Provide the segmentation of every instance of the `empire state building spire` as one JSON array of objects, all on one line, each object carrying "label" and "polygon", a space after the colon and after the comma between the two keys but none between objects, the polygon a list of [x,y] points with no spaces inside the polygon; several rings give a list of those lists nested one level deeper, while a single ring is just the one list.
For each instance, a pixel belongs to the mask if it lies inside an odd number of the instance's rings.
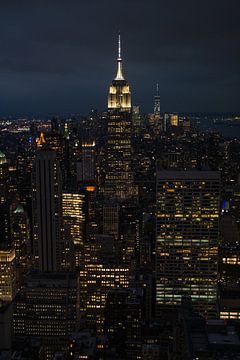
[{"label": "empire state building spire", "polygon": [[119,32],[118,37],[118,45],[117,68],[117,73],[109,88],[108,99],[108,110],[111,111],[115,111],[115,110],[123,112],[124,111],[131,112],[131,93],[130,88],[127,82],[123,76],[122,69],[121,45],[121,37]]},{"label": "empire state building spire", "polygon": [[118,50],[117,67],[117,74],[114,80],[124,80],[124,78],[122,72],[122,66],[121,49],[121,36],[119,32],[118,39]]}]

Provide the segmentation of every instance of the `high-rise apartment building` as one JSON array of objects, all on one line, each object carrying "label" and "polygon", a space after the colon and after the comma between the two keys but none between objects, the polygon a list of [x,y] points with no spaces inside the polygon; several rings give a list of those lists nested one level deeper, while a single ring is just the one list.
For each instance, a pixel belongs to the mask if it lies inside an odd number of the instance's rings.
[{"label": "high-rise apartment building", "polygon": [[163,311],[167,309],[172,310],[180,305],[182,296],[187,295],[192,297],[193,306],[205,316],[214,316],[216,309],[217,285],[217,264],[219,229],[219,212],[220,178],[219,172],[207,171],[184,171],[158,170],[157,174],[156,233],[156,316],[160,317]]},{"label": "high-rise apartment building", "polygon": [[122,68],[121,45],[119,34],[118,48],[117,69],[117,74],[109,87],[108,102],[108,117],[107,132],[108,136],[107,145],[107,165],[105,183],[105,196],[116,198],[120,200],[124,200],[133,196],[136,194],[136,189],[133,182],[133,174],[131,168],[131,164],[132,146],[131,142],[132,126],[132,116],[131,93],[129,86],[123,75]]},{"label": "high-rise apartment building", "polygon": [[61,230],[62,213],[62,203],[61,180],[60,171],[55,152],[42,149],[37,152],[33,174],[32,204],[33,210],[33,234],[34,238],[33,249],[37,268],[41,271],[57,271],[61,269],[62,263],[62,257],[64,248]]}]

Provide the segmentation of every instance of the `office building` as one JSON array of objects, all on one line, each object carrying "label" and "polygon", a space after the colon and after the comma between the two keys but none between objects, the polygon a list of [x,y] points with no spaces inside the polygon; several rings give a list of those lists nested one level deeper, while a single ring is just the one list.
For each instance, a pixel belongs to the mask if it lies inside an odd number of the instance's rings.
[{"label": "office building", "polygon": [[96,153],[96,145],[94,140],[83,140],[82,145],[82,150],[81,154],[80,161],[77,162],[77,181],[81,183],[87,185],[94,184],[96,179],[96,164],[95,166],[96,159],[95,161]]},{"label": "office building", "polygon": [[79,307],[77,289],[77,277],[72,273],[62,273],[47,273],[31,274],[27,280],[26,284],[19,294],[16,299],[13,319],[14,335],[16,340],[20,341],[26,337],[32,341],[36,340],[40,341],[41,355],[43,359],[53,359],[53,354],[57,351],[67,351],[70,335],[76,331],[78,320],[78,311]]},{"label": "office building", "polygon": [[118,240],[119,236],[119,225],[120,207],[118,203],[116,202],[106,202],[103,206],[103,234],[110,235],[114,236],[115,240]]},{"label": "office building", "polygon": [[86,198],[85,194],[81,193],[73,192],[67,191],[69,192],[63,192],[62,197],[62,206],[63,224],[66,237],[71,237],[68,239],[69,245],[69,252],[72,244],[73,245],[73,249],[75,256],[75,266],[79,267],[80,261],[80,254],[83,243],[85,238],[86,218],[85,208]]},{"label": "office building", "polygon": [[13,303],[11,302],[2,302],[0,299],[0,335],[1,333],[0,340],[0,359],[2,360],[13,359],[11,358],[12,348],[12,323],[13,307]]},{"label": "office building", "polygon": [[4,248],[0,249],[0,302],[2,301],[7,302],[11,302],[14,298],[17,292],[16,274],[15,261],[15,252],[14,248],[7,248],[3,249]]},{"label": "office building", "polygon": [[21,204],[16,205],[12,205],[10,208],[11,218],[10,226],[11,230],[11,243],[15,250],[16,258],[17,280],[20,286],[25,275],[29,270],[32,263],[31,247],[30,232],[30,221],[27,213]]},{"label": "office building", "polygon": [[8,203],[2,203],[4,204],[0,205],[0,248],[4,248],[10,246],[11,244],[11,236],[10,232],[11,226],[10,210],[9,205]]},{"label": "office building", "polygon": [[57,161],[55,152],[42,149],[37,152],[33,173],[32,203],[33,215],[33,248],[36,268],[41,271],[57,271],[61,269],[64,246],[62,234],[62,200],[61,179],[59,165]]},{"label": "office building", "polygon": [[187,171],[157,170],[156,235],[156,316],[161,317],[165,310],[174,310],[181,302],[182,296],[187,295],[192,296],[193,306],[206,317],[216,316],[217,280],[218,243],[219,235],[219,212],[220,178],[219,172],[203,171]]},{"label": "office building", "polygon": [[143,314],[143,290],[134,288],[124,289],[118,288],[120,289],[113,289],[109,290],[106,303],[105,312],[105,324],[104,322],[105,333],[107,337],[107,351],[110,353],[114,353],[115,355],[125,359],[141,359],[142,344],[141,341],[142,340],[141,333]]},{"label": "office building", "polygon": [[105,306],[108,292],[111,288],[119,288],[117,287],[125,288],[129,286],[129,268],[124,265],[96,263],[92,263],[90,264],[86,264],[83,269],[80,269],[80,310],[86,315],[87,326],[94,328],[100,333],[103,331],[104,317]]},{"label": "office building", "polygon": [[[129,278],[129,266],[121,262],[117,253],[117,247],[115,235],[115,230],[112,235],[100,234],[96,234],[90,237],[87,236],[83,246],[82,257],[80,265],[79,278],[80,310],[81,313],[86,322],[86,326],[97,331],[99,334],[103,334],[104,312],[107,295],[109,290],[113,288],[128,287],[130,279]],[[112,208],[107,210],[107,218],[111,218]]]}]

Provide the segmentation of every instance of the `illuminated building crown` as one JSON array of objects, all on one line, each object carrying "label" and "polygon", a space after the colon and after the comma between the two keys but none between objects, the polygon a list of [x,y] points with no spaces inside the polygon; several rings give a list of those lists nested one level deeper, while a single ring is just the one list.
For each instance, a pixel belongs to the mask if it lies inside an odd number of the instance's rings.
[{"label": "illuminated building crown", "polygon": [[119,33],[118,38],[118,46],[117,69],[117,74],[109,88],[108,103],[108,109],[111,110],[127,111],[127,112],[131,111],[131,95],[130,88],[127,82],[123,76],[122,68],[121,45],[121,37]]}]

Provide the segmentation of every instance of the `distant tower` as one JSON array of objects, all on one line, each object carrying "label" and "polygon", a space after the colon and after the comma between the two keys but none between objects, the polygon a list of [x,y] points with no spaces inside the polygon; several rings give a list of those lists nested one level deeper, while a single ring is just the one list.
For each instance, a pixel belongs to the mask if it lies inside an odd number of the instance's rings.
[{"label": "distant tower", "polygon": [[61,266],[62,247],[61,224],[62,217],[61,214],[61,199],[62,195],[61,188],[60,171],[55,152],[42,149],[37,152],[33,174],[33,184],[32,195],[33,207],[34,253],[37,264],[37,268],[41,271],[46,271],[48,272],[60,270]]},{"label": "distant tower", "polygon": [[38,148],[42,148],[46,143],[46,140],[45,140],[43,132],[41,132],[39,138],[36,139],[36,143]]},{"label": "distant tower", "polygon": [[157,82],[156,89],[156,95],[154,97],[154,115],[158,115],[160,118],[160,102],[159,89],[159,85]]},{"label": "distant tower", "polygon": [[6,202],[7,198],[8,188],[8,165],[7,160],[5,154],[3,154],[0,150],[0,205]]},{"label": "distant tower", "polygon": [[131,164],[132,146],[131,142],[132,122],[132,118],[131,95],[130,88],[127,82],[124,78],[122,70],[121,43],[120,35],[119,33],[118,43],[117,73],[109,88],[108,103],[108,144],[107,146],[108,156],[105,186],[105,195],[108,197],[124,200],[131,197],[136,193],[133,181],[133,174],[131,170]]}]

